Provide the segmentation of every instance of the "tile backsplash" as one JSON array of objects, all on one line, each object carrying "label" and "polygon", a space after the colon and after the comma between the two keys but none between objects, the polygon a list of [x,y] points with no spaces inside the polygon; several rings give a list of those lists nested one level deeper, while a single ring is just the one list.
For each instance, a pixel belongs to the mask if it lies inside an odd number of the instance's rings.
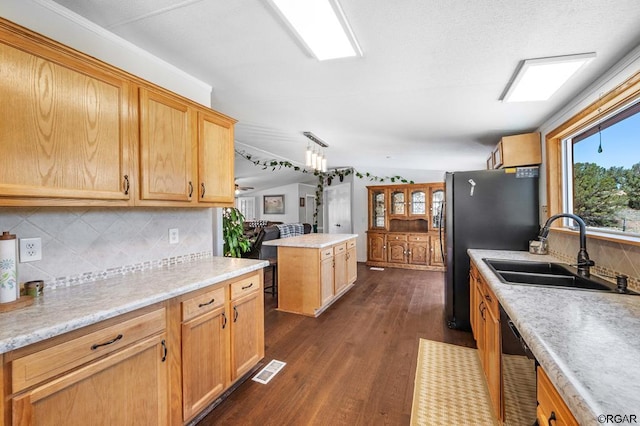
[{"label": "tile backsplash", "polygon": [[[42,260],[18,265],[18,281],[43,280],[47,285],[80,282],[85,278],[91,280],[114,271],[126,272],[173,259],[187,260],[195,256],[211,256],[213,246],[212,209],[146,208],[108,208],[53,207],[25,208],[1,207],[0,212],[0,232],[8,231],[20,238],[40,237],[42,241]],[[169,231],[172,227],[179,229],[179,243],[169,245]]]},{"label": "tile backsplash", "polygon": [[[595,262],[595,267],[591,269],[593,273],[615,282],[615,274],[623,274],[628,276],[629,287],[640,292],[640,246],[593,238],[587,238],[587,249],[590,259]],[[549,249],[550,253],[570,264],[575,264],[577,260],[577,255],[579,248],[579,237],[575,235],[552,231],[549,236]]]}]

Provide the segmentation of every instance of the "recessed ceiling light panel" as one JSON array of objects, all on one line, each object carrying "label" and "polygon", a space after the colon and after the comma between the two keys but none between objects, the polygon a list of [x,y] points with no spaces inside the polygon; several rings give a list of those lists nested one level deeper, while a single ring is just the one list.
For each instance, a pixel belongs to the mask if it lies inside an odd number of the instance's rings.
[{"label": "recessed ceiling light panel", "polygon": [[324,60],[358,56],[362,55],[361,50],[337,0],[268,0],[287,24],[299,38],[303,45],[319,60]]},{"label": "recessed ceiling light panel", "polygon": [[575,74],[597,56],[594,52],[582,54],[524,60],[520,65],[516,72],[515,76],[510,83],[502,98],[503,102],[514,102],[543,101],[547,100],[565,83]]}]

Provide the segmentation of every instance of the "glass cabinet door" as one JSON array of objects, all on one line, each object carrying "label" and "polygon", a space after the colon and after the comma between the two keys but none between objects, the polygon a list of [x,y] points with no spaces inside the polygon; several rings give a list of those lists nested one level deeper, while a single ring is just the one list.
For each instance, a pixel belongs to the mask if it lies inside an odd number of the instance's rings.
[{"label": "glass cabinet door", "polygon": [[436,189],[431,192],[431,225],[432,229],[438,229],[444,226],[443,206],[444,206],[444,189]]},{"label": "glass cabinet door", "polygon": [[385,190],[374,190],[371,194],[371,212],[372,216],[371,221],[371,226],[375,228],[385,228]]},{"label": "glass cabinet door", "polygon": [[391,209],[390,215],[398,216],[402,216],[406,215],[406,209],[405,190],[393,190],[390,195]]},{"label": "glass cabinet door", "polygon": [[425,189],[415,189],[410,192],[409,208],[410,208],[409,214],[413,216],[425,216],[427,212],[426,199],[427,195]]}]

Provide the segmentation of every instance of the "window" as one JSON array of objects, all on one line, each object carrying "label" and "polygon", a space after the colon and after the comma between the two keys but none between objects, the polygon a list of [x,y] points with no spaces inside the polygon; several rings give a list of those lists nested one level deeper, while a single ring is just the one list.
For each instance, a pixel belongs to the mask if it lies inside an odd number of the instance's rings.
[{"label": "window", "polygon": [[640,236],[640,98],[606,114],[599,114],[589,126],[576,130],[572,136],[563,139],[564,178],[563,180],[564,210],[579,215],[591,230],[601,232],[636,237]]}]

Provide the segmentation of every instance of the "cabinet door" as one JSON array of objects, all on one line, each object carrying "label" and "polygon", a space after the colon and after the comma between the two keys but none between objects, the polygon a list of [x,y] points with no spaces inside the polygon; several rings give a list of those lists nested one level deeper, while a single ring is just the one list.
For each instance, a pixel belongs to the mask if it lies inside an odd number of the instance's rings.
[{"label": "cabinet door", "polygon": [[143,88],[140,88],[140,199],[145,200],[166,201],[188,203],[192,200],[194,190],[195,160],[197,153],[194,126],[194,114],[190,107],[178,99]]},{"label": "cabinet door", "polygon": [[333,264],[334,260],[333,257],[329,257],[322,260],[320,264],[320,277],[321,299],[321,306],[323,306],[327,303],[333,298],[334,294],[334,268]]},{"label": "cabinet door", "polygon": [[46,426],[71,425],[83,426],[91,423],[109,425],[137,424],[153,426],[168,424],[168,395],[166,351],[164,334],[146,339],[113,354],[94,362],[16,397],[12,401],[13,424]]},{"label": "cabinet door", "polygon": [[182,324],[182,380],[183,402],[183,421],[187,421],[203,409],[224,391],[230,380],[227,360],[228,336],[229,325],[224,306],[197,317]]},{"label": "cabinet door", "polygon": [[263,292],[259,289],[236,300],[232,300],[230,314],[232,316],[231,323],[231,368],[232,372],[231,377],[232,381],[237,379],[246,373],[264,357],[264,319]]},{"label": "cabinet door", "polygon": [[413,218],[427,218],[429,215],[427,210],[428,206],[427,200],[428,192],[426,187],[424,188],[413,188],[408,191],[408,215]]},{"label": "cabinet door", "polygon": [[[0,156],[2,163],[0,170],[0,191],[3,195],[2,205],[21,204],[9,198],[31,197],[24,203],[35,204],[33,197],[60,199],[80,199],[107,200],[106,204],[127,205],[131,199],[129,187],[131,180],[131,145],[132,121],[129,115],[130,87],[126,80],[97,67],[93,68],[80,59],[71,59],[33,42],[13,37],[8,36],[19,48],[8,45],[9,41],[0,43],[1,72],[0,85]],[[46,58],[54,54],[59,58],[55,63]],[[47,200],[46,205],[57,205],[56,200]]]},{"label": "cabinet door", "polygon": [[407,194],[405,189],[396,188],[392,188],[389,192],[389,198],[390,208],[389,217],[406,217],[407,213]]},{"label": "cabinet door", "polygon": [[486,345],[484,349],[485,353],[485,369],[488,387],[492,408],[495,416],[501,420],[503,416],[501,406],[501,388],[502,384],[501,379],[501,340],[500,319],[495,317],[491,309],[487,309],[485,317],[486,318],[485,341]]},{"label": "cabinet door", "polygon": [[393,263],[407,263],[407,241],[398,241],[389,239],[388,243],[388,262]]},{"label": "cabinet door", "polygon": [[368,233],[368,261],[379,262],[386,262],[387,260],[386,251],[385,234],[373,233]]},{"label": "cabinet door", "polygon": [[445,194],[443,186],[437,185],[439,186],[432,186],[430,189],[430,210],[429,214],[430,220],[429,231],[437,231],[444,227],[444,209],[443,211],[444,204]]},{"label": "cabinet door", "polygon": [[410,241],[408,244],[408,263],[418,265],[428,265],[429,263],[430,254],[429,237],[427,236],[420,237],[415,237],[414,239],[424,240],[422,241]]},{"label": "cabinet door", "polygon": [[385,189],[379,188],[369,188],[369,229],[386,229],[386,218]]},{"label": "cabinet door", "polygon": [[198,116],[198,175],[199,179],[198,194],[198,202],[204,202],[229,205],[233,204],[235,195],[234,176],[234,157],[233,122],[222,118],[212,113],[199,111]]},{"label": "cabinet door", "polygon": [[334,255],[334,280],[335,294],[337,294],[341,291],[346,287],[348,283],[347,272],[347,253],[346,248],[343,244],[342,248],[344,249]]},{"label": "cabinet door", "polygon": [[357,278],[357,256],[356,251],[355,242],[353,240],[354,246],[349,248],[347,252],[347,284],[351,284],[355,282]]},{"label": "cabinet door", "polygon": [[432,236],[430,239],[430,258],[429,263],[433,266],[444,266],[445,263],[443,259],[444,247],[444,234],[441,240],[439,236]]}]

